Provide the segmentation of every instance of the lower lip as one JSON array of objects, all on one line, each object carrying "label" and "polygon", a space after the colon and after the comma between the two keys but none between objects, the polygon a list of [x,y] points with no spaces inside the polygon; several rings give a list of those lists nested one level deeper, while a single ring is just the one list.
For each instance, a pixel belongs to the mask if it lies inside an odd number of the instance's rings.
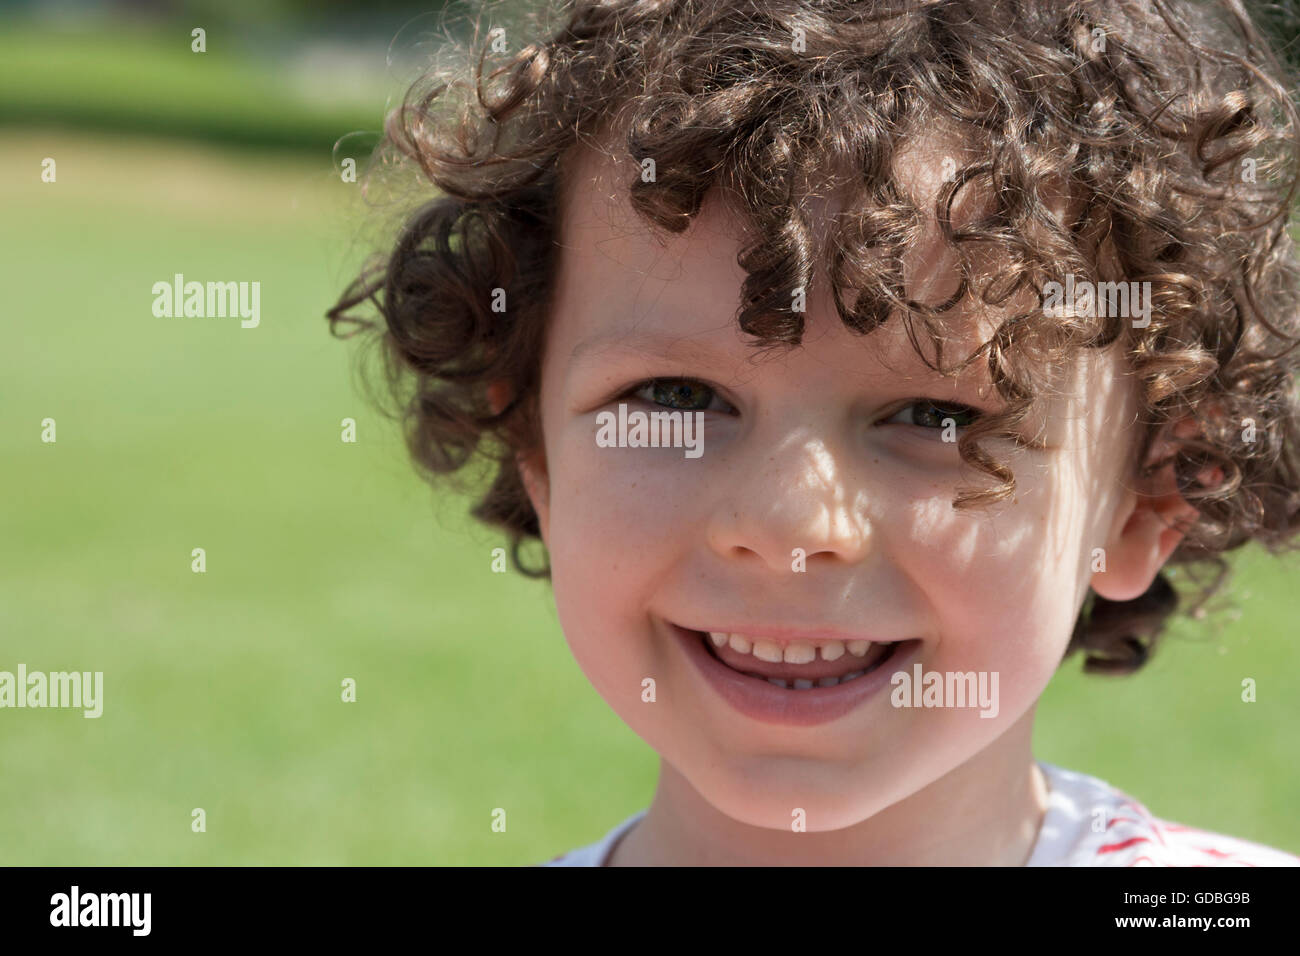
[{"label": "lower lip", "polygon": [[764,723],[803,727],[824,724],[844,716],[888,686],[893,673],[911,661],[921,645],[914,641],[899,647],[873,671],[844,684],[806,689],[784,689],[768,682],[743,675],[714,658],[704,646],[700,634],[669,624],[672,631],[708,683],[736,710],[748,717]]}]

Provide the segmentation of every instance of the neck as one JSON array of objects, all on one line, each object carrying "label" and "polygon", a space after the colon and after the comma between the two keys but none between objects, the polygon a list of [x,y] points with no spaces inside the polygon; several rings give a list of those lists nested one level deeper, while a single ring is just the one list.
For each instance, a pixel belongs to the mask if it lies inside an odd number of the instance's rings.
[{"label": "neck", "polygon": [[990,746],[922,789],[853,826],[836,831],[799,833],[756,827],[734,821],[707,802],[680,772],[663,760],[654,799],[644,818],[618,843],[608,862],[612,866],[756,866],[779,865],[840,866],[940,865],[961,866],[1021,866],[1030,858],[1047,806],[1047,783],[1032,757],[1031,736],[1034,708]]}]

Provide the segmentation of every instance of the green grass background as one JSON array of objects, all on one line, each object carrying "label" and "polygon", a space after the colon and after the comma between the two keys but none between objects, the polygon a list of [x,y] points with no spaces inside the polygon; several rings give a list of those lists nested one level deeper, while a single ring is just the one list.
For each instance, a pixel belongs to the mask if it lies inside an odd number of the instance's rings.
[{"label": "green grass background", "polygon": [[[11,20],[0,21],[0,123],[46,125],[56,122],[80,128],[163,135],[266,150],[298,151],[330,149],[339,138],[351,133],[343,145],[369,148],[377,140],[383,115],[385,86],[401,91],[390,82],[361,85],[331,82],[328,95],[307,95],[286,62],[248,56],[242,49],[248,37],[234,26],[213,25],[206,17],[162,27],[113,23],[52,26]],[[192,52],[191,27],[207,23],[206,52]]]},{"label": "green grass background", "polygon": [[[432,491],[414,475],[393,425],[366,400],[355,379],[356,345],[331,339],[322,315],[371,246],[356,233],[377,220],[333,169],[327,135],[317,153],[277,154],[23,126],[12,109],[0,131],[0,252],[7,296],[0,364],[0,669],[104,671],[104,716],[93,721],[72,710],[0,710],[0,864],[519,864],[536,862],[593,840],[651,799],[658,759],[600,700],[567,652],[546,584],[490,572],[491,550],[504,542],[465,519],[466,501]],[[1296,641],[1296,560],[1240,552],[1236,616],[1220,630],[1181,619],[1154,662],[1135,679],[1083,678],[1075,661],[1058,674],[1039,706],[1038,757],[1109,779],[1164,817],[1300,852],[1300,654]],[[238,319],[155,319],[150,286],[178,271],[190,279],[261,281],[261,328],[241,330]],[[357,419],[359,443],[340,442],[343,417]],[[192,548],[207,549],[207,574],[190,572]],[[357,680],[358,703],[340,702],[342,678]],[[58,183],[42,184],[40,161],[56,158]],[[39,441],[43,418],[57,419],[57,444]],[[1242,678],[1258,681],[1258,702],[1240,702]],[[194,807],[206,810],[207,832],[190,831]],[[505,834],[490,829],[496,807],[508,811]]]}]

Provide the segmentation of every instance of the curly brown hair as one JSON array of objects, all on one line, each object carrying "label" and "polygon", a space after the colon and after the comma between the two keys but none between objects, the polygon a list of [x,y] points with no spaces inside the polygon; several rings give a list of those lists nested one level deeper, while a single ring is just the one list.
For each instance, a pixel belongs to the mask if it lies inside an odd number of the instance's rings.
[{"label": "curly brown hair", "polygon": [[[535,41],[493,62],[495,31],[446,48],[461,58],[429,69],[391,114],[369,175],[412,164],[440,192],[407,218],[392,252],[369,263],[328,313],[334,335],[374,332],[413,457],[429,477],[450,477],[475,459],[488,465],[490,486],[476,485],[475,518],[506,529],[517,568],[547,578],[550,567],[527,568],[519,547],[541,536],[516,460],[542,445],[537,396],[558,247],[557,218],[567,161],[578,144],[612,137],[638,162],[653,157],[658,175],[628,184],[631,204],[648,225],[674,235],[689,227],[710,188],[721,188],[754,231],[737,260],[747,274],[736,319],[758,348],[797,347],[804,328],[789,291],[812,286],[819,263],[827,263],[837,311],[847,327],[864,335],[898,315],[925,364],[948,375],[983,360],[1007,408],[966,428],[957,445],[962,459],[1002,484],[954,499],[957,509],[1004,500],[1016,489],[1012,471],[981,449],[981,439],[1006,435],[1027,416],[1047,371],[1081,350],[1119,343],[1142,385],[1142,403],[1132,475],[1143,478],[1173,462],[1178,487],[1199,515],[1167,563],[1212,572],[1190,610],[1198,616],[1229,570],[1220,554],[1257,540],[1273,553],[1292,548],[1300,516],[1300,408],[1295,373],[1300,335],[1300,268],[1288,228],[1300,173],[1300,124],[1286,68],[1237,0],[1198,4],[1124,0],[764,0],[567,0],[534,12],[527,27]],[[891,165],[906,137],[923,127],[951,130],[975,151],[947,177],[932,214],[962,262],[958,293],[932,306],[907,297],[900,258],[922,224],[921,212],[898,187]],[[944,314],[968,294],[995,305],[1071,274],[1092,281],[1150,282],[1151,322],[1141,329],[1119,316],[1047,318],[1042,307],[1008,317],[982,346],[955,366],[943,365]],[[1084,648],[1087,671],[1133,672],[1146,661],[1181,598],[1163,570],[1143,596],[1112,602],[1089,590],[1065,656]],[[805,201],[834,168],[852,211],[823,239],[804,211]],[[993,199],[975,222],[956,230],[950,215],[957,194],[978,180]],[[1138,467],[1174,424],[1191,418],[1200,430],[1154,467]],[[1065,224],[1049,215],[1047,194],[1053,183],[1067,187],[1072,213]],[[992,248],[1007,264],[989,275],[974,268],[975,250]],[[918,347],[917,323],[936,349],[937,366]],[[1195,478],[1216,466],[1224,481],[1207,488]],[[356,314],[362,306],[377,309],[382,323]],[[512,309],[492,310],[501,289]]]}]

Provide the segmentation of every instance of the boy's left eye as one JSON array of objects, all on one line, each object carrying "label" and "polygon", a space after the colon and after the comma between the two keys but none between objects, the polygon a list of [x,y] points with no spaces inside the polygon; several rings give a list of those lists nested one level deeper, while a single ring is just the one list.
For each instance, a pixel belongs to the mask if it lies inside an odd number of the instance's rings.
[{"label": "boy's left eye", "polygon": [[644,400],[663,406],[686,411],[708,411],[715,400],[724,407],[715,410],[722,411],[732,410],[730,405],[717,396],[713,388],[697,380],[685,378],[656,378],[641,382],[624,394],[641,397],[641,393],[649,390],[650,394]]},{"label": "boy's left eye", "polygon": [[956,428],[968,427],[981,417],[983,413],[978,409],[956,403],[944,403],[928,399],[917,399],[900,409],[881,424],[895,423],[894,419],[911,410],[911,415],[904,416],[912,420],[896,423],[931,429],[940,429],[945,427],[945,421],[951,419]]}]

